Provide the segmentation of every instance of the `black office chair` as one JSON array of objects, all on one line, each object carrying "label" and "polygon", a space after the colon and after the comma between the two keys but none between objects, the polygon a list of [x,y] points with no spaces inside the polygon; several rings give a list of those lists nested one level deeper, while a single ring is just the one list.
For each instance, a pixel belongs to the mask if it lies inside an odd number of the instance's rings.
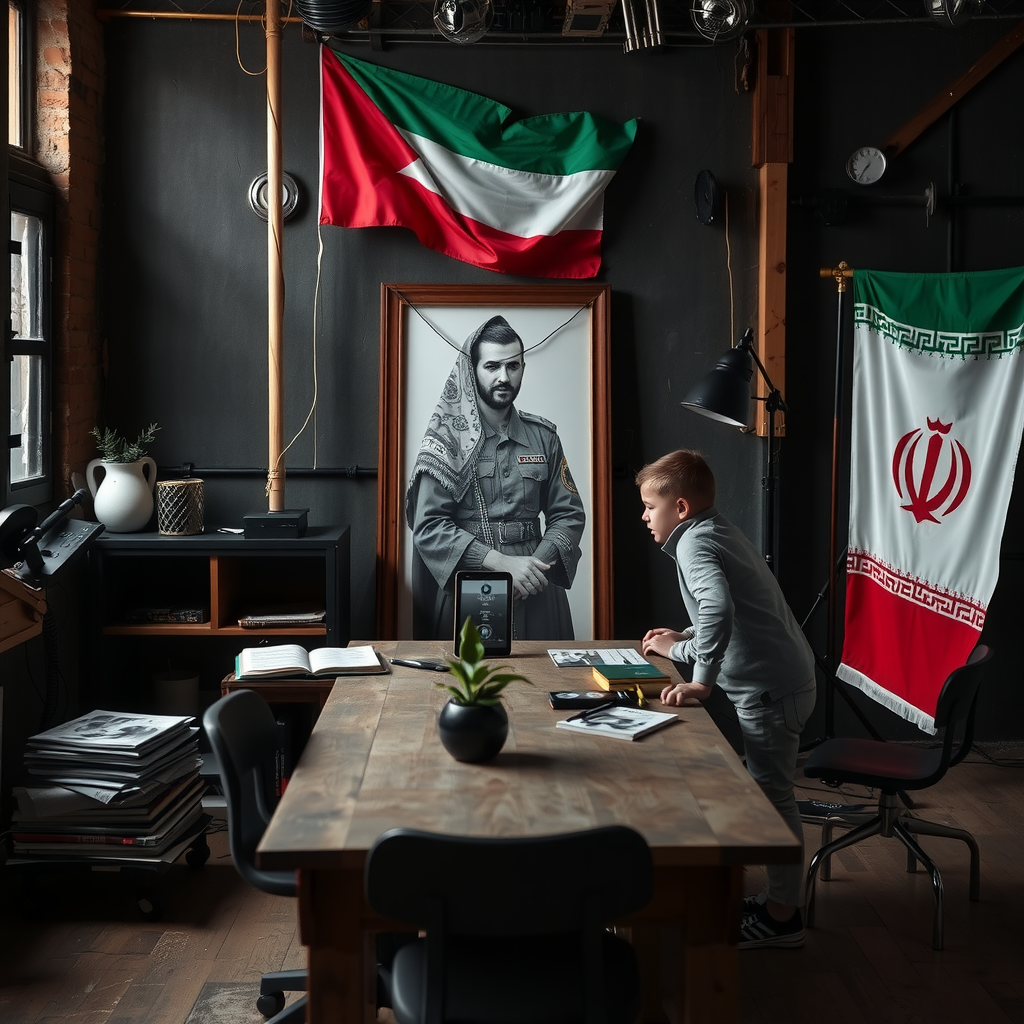
[{"label": "black office chair", "polygon": [[[219,774],[226,798],[229,842],[234,864],[241,875],[256,888],[276,895],[297,897],[295,872],[262,870],[256,866],[255,853],[277,802],[276,787],[277,756],[280,745],[277,722],[264,698],[253,690],[238,690],[222,698],[206,710],[203,721],[212,749],[219,761]],[[257,1008],[262,1015],[273,1018],[267,1024],[301,1024],[305,1019],[306,995],[302,996],[285,1009],[285,992],[306,992],[308,973],[304,970],[266,972],[261,979]]]},{"label": "black office chair", "polygon": [[531,838],[486,838],[452,837],[400,828],[379,837],[366,859],[366,900],[374,911],[425,930],[427,936],[399,948],[385,979],[397,1024],[439,1024],[456,1021],[477,1024],[598,1024],[632,1024],[642,1004],[636,955],[628,941],[603,928],[607,921],[643,907],[652,898],[651,854],[642,836],[626,826],[610,826],[577,833]]},{"label": "black office chair", "polygon": [[942,881],[938,869],[916,840],[914,834],[954,838],[966,843],[970,852],[970,900],[978,901],[980,885],[979,849],[972,835],[966,830],[920,819],[897,807],[899,792],[925,789],[937,783],[950,767],[960,762],[971,748],[979,684],[992,654],[988,647],[978,644],[971,653],[966,664],[950,673],[940,693],[934,720],[941,744],[927,748],[867,739],[847,738],[829,740],[816,747],[804,766],[804,774],[834,787],[852,782],[879,790],[878,812],[838,839],[830,840],[833,825],[850,826],[852,822],[839,816],[827,817],[823,825],[822,846],[812,857],[807,873],[805,922],[809,927],[813,924],[816,877],[820,866],[823,880],[829,879],[831,855],[874,835],[898,839],[908,850],[907,871],[914,871],[919,860],[930,873],[935,899],[933,949],[943,949]]}]

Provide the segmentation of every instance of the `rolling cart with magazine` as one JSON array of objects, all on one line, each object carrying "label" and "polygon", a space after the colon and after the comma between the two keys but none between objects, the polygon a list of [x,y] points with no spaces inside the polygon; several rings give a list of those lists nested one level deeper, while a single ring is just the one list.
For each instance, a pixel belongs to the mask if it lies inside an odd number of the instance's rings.
[{"label": "rolling cart with magazine", "polygon": [[182,856],[189,867],[200,867],[210,858],[206,835],[211,819],[201,806],[205,784],[199,773],[198,727],[192,717],[146,715],[98,710],[29,738],[25,755],[26,780],[13,790],[17,803],[11,826],[6,868],[21,871],[27,884],[23,892],[30,900],[40,872],[68,871],[115,875],[130,881],[139,912],[148,920],[158,920],[163,912],[157,881]]}]

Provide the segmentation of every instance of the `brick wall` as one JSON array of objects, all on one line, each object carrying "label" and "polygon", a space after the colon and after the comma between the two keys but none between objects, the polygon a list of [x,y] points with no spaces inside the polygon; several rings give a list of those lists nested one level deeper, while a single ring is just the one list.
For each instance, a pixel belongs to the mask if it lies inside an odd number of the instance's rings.
[{"label": "brick wall", "polygon": [[38,118],[36,128],[36,157],[49,173],[58,193],[56,249],[53,269],[55,290],[53,424],[55,499],[63,499],[71,490],[70,476],[95,456],[95,445],[88,432],[98,421],[101,380],[101,336],[99,327],[97,266],[101,212],[103,59],[103,33],[91,0],[39,0],[37,34]]}]

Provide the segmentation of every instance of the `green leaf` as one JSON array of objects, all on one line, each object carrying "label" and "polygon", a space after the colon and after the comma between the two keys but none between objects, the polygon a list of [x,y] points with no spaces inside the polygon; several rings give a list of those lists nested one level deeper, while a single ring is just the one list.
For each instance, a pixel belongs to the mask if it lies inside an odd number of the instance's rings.
[{"label": "green leaf", "polygon": [[445,690],[460,704],[470,706],[490,706],[500,703],[499,693],[512,681],[523,681],[532,686],[531,681],[520,675],[506,671],[510,666],[488,666],[485,661],[485,651],[476,625],[468,616],[460,630],[460,658],[447,658],[451,680],[433,684]]}]

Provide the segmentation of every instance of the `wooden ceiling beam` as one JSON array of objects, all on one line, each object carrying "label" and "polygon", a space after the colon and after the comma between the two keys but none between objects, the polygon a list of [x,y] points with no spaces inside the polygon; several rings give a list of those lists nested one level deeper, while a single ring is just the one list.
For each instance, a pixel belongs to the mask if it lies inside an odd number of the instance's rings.
[{"label": "wooden ceiling beam", "polygon": [[[757,31],[757,67],[752,99],[752,165],[758,169],[759,201],[758,312],[755,334],[757,351],[774,386],[785,396],[786,251],[788,200],[788,166],[793,160],[793,104],[795,31],[791,28]],[[756,427],[759,436],[768,436],[768,417],[764,404],[759,403]],[[775,436],[785,435],[785,415],[776,415]],[[757,395],[763,399],[768,393],[758,374]]]}]

